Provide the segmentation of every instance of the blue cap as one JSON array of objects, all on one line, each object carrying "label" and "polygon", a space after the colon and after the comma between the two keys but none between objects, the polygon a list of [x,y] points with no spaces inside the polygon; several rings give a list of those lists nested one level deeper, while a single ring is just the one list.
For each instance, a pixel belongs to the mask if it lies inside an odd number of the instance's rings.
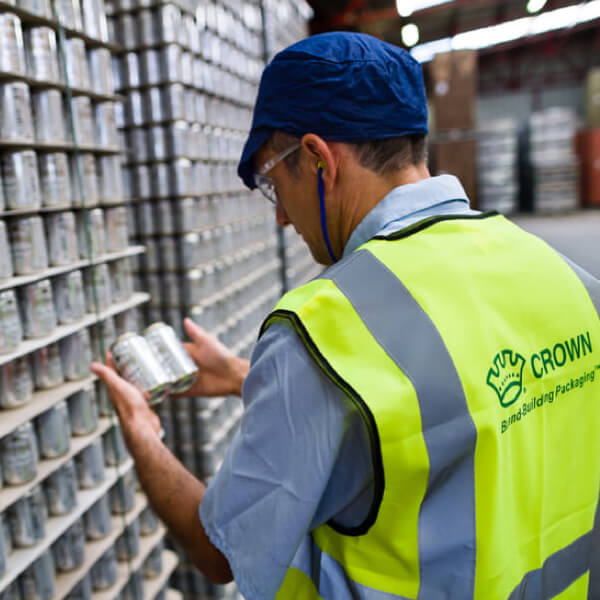
[{"label": "blue cap", "polygon": [[308,133],[314,133],[330,141],[354,143],[409,135],[427,133],[427,105],[421,66],[407,51],[365,34],[345,32],[330,32],[309,37],[278,53],[263,72],[254,111],[252,126],[238,166],[238,174],[249,188],[254,189],[252,158],[254,154],[276,129],[298,137]]}]

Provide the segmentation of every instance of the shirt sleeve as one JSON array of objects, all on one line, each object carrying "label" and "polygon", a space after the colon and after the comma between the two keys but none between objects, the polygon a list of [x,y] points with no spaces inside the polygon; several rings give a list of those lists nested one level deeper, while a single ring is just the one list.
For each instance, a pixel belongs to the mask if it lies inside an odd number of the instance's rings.
[{"label": "shirt sleeve", "polygon": [[242,389],[245,409],[240,428],[227,451],[222,467],[211,482],[200,506],[200,518],[211,541],[227,558],[240,591],[247,600],[274,597],[302,540],[310,530],[331,519],[345,525],[357,525],[367,515],[373,496],[373,472],[368,432],[360,414],[346,395],[323,374],[290,326],[284,323],[274,323],[262,336],[253,353],[251,369]]}]

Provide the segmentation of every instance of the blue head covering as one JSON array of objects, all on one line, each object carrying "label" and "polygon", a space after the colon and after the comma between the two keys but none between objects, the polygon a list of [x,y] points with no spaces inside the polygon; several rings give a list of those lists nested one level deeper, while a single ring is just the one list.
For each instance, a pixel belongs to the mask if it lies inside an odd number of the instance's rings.
[{"label": "blue head covering", "polygon": [[238,174],[249,188],[254,188],[252,159],[254,154],[270,136],[275,129],[298,137],[312,132],[327,140],[352,143],[416,134],[427,134],[427,106],[421,66],[409,53],[402,49],[365,34],[345,32],[331,32],[307,38],[278,53],[263,72],[254,111],[252,126],[238,166]]}]

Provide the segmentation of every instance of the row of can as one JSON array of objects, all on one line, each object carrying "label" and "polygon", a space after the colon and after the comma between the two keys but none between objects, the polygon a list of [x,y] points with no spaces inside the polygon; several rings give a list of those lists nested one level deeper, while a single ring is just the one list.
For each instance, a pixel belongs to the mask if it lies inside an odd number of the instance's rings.
[{"label": "row of can", "polygon": [[9,277],[13,275],[28,275],[42,271],[50,266],[67,266],[80,260],[101,256],[109,252],[119,252],[125,249],[128,243],[127,218],[125,207],[121,206],[104,210],[99,208],[77,212],[68,211],[48,213],[43,216],[16,217],[8,220],[8,228],[4,221],[0,219],[0,264],[1,268],[0,277]]},{"label": "row of can", "polygon": [[182,120],[187,122],[190,126],[197,123],[201,125],[208,124],[223,128],[245,132],[249,127],[252,116],[252,110],[215,96],[208,95],[204,91],[178,83],[159,86],[152,86],[137,90],[128,90],[125,105],[117,104],[116,121],[118,127],[147,126]]},{"label": "row of can", "polygon": [[[185,564],[179,566],[172,578],[173,586],[180,591],[185,599],[194,600],[198,598],[204,598],[218,600],[241,600],[242,597],[234,583],[223,585],[214,584],[204,577],[200,571],[192,564]],[[187,559],[183,553],[179,556],[183,560]]]},{"label": "row of can", "polygon": [[[0,101],[1,105],[0,134],[1,141],[8,141],[28,143],[64,144],[74,142],[82,146],[93,146],[99,148],[116,148],[120,141],[117,131],[116,103],[111,101],[93,102],[89,96],[75,96],[71,98],[68,112],[67,101],[62,92],[56,89],[35,89],[30,92],[29,86],[23,82],[9,82],[0,85]],[[72,113],[73,133],[68,125],[67,112]]]},{"label": "row of can", "polygon": [[66,71],[69,85],[80,90],[89,90],[99,94],[113,94],[114,88],[110,66],[110,51],[104,48],[93,48],[87,49],[84,40],[76,37],[66,38],[64,45],[64,52],[58,52],[56,34],[52,28],[44,26],[23,27],[21,20],[17,15],[10,12],[1,12],[0,17],[0,31],[2,35],[0,45],[0,67],[3,72],[23,76],[46,83],[66,83],[62,74]]}]

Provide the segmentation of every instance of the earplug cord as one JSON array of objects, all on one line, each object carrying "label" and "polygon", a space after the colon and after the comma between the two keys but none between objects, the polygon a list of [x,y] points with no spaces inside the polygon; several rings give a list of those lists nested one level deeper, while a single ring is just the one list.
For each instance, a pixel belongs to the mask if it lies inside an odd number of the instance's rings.
[{"label": "earplug cord", "polygon": [[320,204],[320,210],[321,226],[323,235],[329,255],[333,263],[338,262],[332,250],[327,230],[325,206],[323,175],[323,167],[322,163],[319,163],[318,168],[318,189]]}]

